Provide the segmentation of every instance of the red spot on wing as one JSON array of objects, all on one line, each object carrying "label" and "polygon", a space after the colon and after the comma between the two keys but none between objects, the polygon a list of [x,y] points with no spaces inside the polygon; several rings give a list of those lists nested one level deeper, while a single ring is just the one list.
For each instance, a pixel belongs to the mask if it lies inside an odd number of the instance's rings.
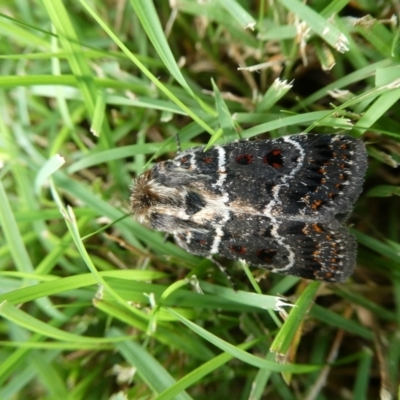
[{"label": "red spot on wing", "polygon": [[272,264],[274,256],[277,254],[277,250],[271,249],[262,249],[257,251],[257,257],[262,261],[268,264]]},{"label": "red spot on wing", "polygon": [[236,157],[236,163],[240,164],[241,165],[248,165],[252,163],[253,161],[253,156],[250,154],[242,154]]},{"label": "red spot on wing", "polygon": [[240,254],[244,254],[248,251],[247,250],[245,247],[238,245],[232,245],[231,247],[230,245],[230,250],[235,253]]},{"label": "red spot on wing", "polygon": [[282,151],[279,149],[275,149],[267,153],[263,158],[264,165],[265,164],[267,164],[277,169],[283,167],[283,160]]}]

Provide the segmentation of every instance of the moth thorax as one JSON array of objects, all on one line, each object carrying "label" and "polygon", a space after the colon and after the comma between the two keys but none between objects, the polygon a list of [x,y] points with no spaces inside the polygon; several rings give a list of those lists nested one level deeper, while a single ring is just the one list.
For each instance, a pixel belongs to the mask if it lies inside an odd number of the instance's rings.
[{"label": "moth thorax", "polygon": [[181,194],[174,188],[170,188],[159,184],[151,177],[151,170],[146,172],[133,181],[133,184],[131,190],[130,202],[132,210],[135,216],[141,223],[149,221],[152,212],[157,212],[157,210],[166,206],[172,207],[180,202],[181,198]]}]

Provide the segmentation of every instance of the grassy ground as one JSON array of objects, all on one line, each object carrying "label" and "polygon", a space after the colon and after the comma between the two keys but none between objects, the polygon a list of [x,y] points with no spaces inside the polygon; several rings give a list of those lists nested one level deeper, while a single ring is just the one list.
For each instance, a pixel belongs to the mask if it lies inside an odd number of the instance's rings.
[{"label": "grassy ground", "polygon": [[[399,216],[400,102],[399,30],[396,18],[400,3],[385,1],[313,1],[306,5],[298,0],[264,1],[212,1],[178,0],[169,2],[144,0],[94,2],[50,0],[31,2],[24,0],[0,6],[0,163],[0,333],[0,399],[270,399],[389,399],[398,396],[400,347],[400,243]],[[209,261],[188,254],[162,235],[137,224],[128,214],[129,181],[157,160],[173,157],[176,151],[175,135],[178,131],[182,148],[243,137],[270,137],[310,130],[320,133],[337,132],[364,138],[371,158],[364,191],[349,222],[359,242],[358,267],[346,284],[330,285],[270,274],[261,281],[262,272],[232,263],[231,273],[239,289],[235,294],[225,276]],[[284,307],[278,294],[296,307]]]}]

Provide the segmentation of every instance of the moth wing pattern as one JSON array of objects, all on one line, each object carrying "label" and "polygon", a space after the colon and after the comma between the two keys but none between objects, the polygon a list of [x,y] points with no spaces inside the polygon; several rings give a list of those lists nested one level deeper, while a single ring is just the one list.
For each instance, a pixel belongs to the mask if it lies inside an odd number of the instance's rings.
[{"label": "moth wing pattern", "polygon": [[[176,242],[183,248],[191,253],[203,256],[214,254],[212,248],[218,237],[219,241],[219,250],[218,255],[226,258],[240,259],[255,267],[264,268],[276,273],[293,275],[309,279],[323,280],[329,282],[343,282],[353,271],[356,255],[356,243],[352,234],[337,221],[308,223],[301,221],[287,221],[279,226],[278,233],[274,238],[271,233],[271,220],[266,217],[261,217],[247,221],[246,228],[254,228],[254,231],[244,231],[242,218],[236,219],[235,229],[241,226],[240,235],[231,234],[228,229],[223,231],[223,235],[219,237],[217,231],[211,232],[191,232],[175,235]],[[248,215],[243,215],[244,219]]]},{"label": "moth wing pattern", "polygon": [[[345,213],[349,212],[360,193],[367,164],[367,158],[364,145],[361,141],[348,136],[334,135],[300,134],[269,140],[233,142],[225,146],[217,146],[203,153],[203,147],[181,153],[175,160],[176,164],[188,170],[188,173],[196,177],[202,187],[202,191],[208,191],[211,195],[228,193],[229,201],[236,201],[262,211],[268,205],[275,216],[284,213],[292,215],[316,215],[333,217],[339,208]],[[244,199],[243,192],[248,192]]]},{"label": "moth wing pattern", "polygon": [[175,159],[159,163],[136,180],[132,190],[131,199],[132,208],[140,221],[149,223],[153,228],[173,234],[178,244],[191,253],[203,256],[218,255],[232,259],[242,259],[252,265],[281,273],[332,282],[343,282],[352,272],[355,264],[356,248],[355,239],[341,223],[349,213],[360,192],[367,163],[366,151],[362,141],[343,135],[300,134],[269,140],[239,141],[205,150],[203,146],[181,152]]}]

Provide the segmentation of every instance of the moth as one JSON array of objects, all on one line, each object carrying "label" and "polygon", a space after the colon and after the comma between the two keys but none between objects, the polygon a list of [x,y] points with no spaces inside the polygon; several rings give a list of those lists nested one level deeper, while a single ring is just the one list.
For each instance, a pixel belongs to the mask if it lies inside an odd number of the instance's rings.
[{"label": "moth", "polygon": [[362,189],[363,179],[367,166],[367,155],[363,141],[344,135],[297,134],[269,140],[237,141],[204,151],[204,147],[198,147],[181,152],[174,159],[157,163],[132,182],[130,199],[132,210],[139,222],[146,223],[156,230],[172,234],[178,245],[194,255],[209,257],[216,255],[230,259],[243,260],[253,266],[270,270],[277,273],[330,282],[344,282],[353,271],[356,261],[356,240],[347,228],[343,225]]}]

